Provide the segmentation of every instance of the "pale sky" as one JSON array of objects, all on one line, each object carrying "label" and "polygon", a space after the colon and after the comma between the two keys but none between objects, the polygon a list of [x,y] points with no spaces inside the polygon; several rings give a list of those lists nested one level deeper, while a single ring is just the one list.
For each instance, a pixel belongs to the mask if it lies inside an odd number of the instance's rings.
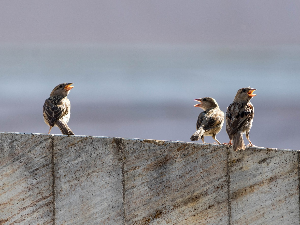
[{"label": "pale sky", "polygon": [[279,0],[175,0],[89,0],[82,1],[76,0],[1,0],[0,5],[0,43],[120,43],[183,44],[257,44],[261,45],[286,44],[300,44],[300,0],[285,1]]}]

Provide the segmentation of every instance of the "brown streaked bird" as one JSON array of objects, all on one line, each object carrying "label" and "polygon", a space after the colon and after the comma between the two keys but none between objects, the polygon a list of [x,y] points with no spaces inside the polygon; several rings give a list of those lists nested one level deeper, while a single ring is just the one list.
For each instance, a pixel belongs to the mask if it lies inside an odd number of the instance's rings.
[{"label": "brown streaked bird", "polygon": [[252,93],[257,89],[249,88],[242,88],[238,90],[236,95],[232,103],[228,106],[226,114],[226,130],[230,140],[229,145],[233,144],[233,149],[236,151],[245,149],[245,145],[243,139],[243,134],[244,132],[249,142],[249,146],[253,146],[252,141],[251,143],[249,133],[252,126],[254,115],[254,107],[250,101],[250,99],[257,95]]},{"label": "brown streaked bird", "polygon": [[62,134],[67,135],[74,135],[74,134],[67,124],[70,118],[70,109],[71,107],[70,102],[67,96],[72,88],[73,88],[72,83],[64,83],[57,85],[52,91],[49,98],[45,100],[45,102],[43,106],[43,115],[45,123],[50,127],[48,134],[50,134],[52,127],[56,126],[61,130]]},{"label": "brown streaked bird", "polygon": [[219,133],[222,128],[224,121],[224,112],[220,110],[220,109],[215,99],[214,99],[210,97],[204,97],[206,98],[196,99],[194,100],[200,102],[200,104],[195,104],[194,107],[199,107],[204,110],[204,111],[199,114],[196,126],[197,131],[191,136],[190,140],[193,141],[198,141],[200,138],[204,144],[204,136],[212,136],[212,137],[218,144],[222,144],[216,139],[216,134]]}]

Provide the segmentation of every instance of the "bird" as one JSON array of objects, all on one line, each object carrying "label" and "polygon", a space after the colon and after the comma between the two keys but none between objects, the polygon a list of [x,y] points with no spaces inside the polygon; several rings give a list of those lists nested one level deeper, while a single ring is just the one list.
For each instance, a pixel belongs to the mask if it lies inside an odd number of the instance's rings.
[{"label": "bird", "polygon": [[226,113],[226,131],[228,135],[230,140],[228,144],[233,146],[234,151],[241,150],[245,150],[245,146],[243,138],[243,133],[244,133],[249,142],[249,147],[253,146],[252,142],[250,141],[250,137],[249,133],[252,126],[254,115],[254,107],[250,101],[257,94],[252,94],[256,89],[248,87],[249,88],[242,88],[238,90],[236,95],[232,103],[228,107]]},{"label": "bird", "polygon": [[204,110],[204,111],[199,114],[196,124],[196,128],[198,130],[191,136],[190,140],[193,141],[198,141],[200,138],[204,144],[204,136],[212,136],[212,137],[218,144],[222,144],[216,139],[216,134],[219,133],[222,128],[224,121],[224,112],[220,110],[218,104],[214,98],[208,97],[203,97],[205,98],[196,99],[194,100],[201,103],[199,104],[195,104],[194,107],[199,107]]},{"label": "bird", "polygon": [[74,135],[74,134],[67,124],[70,118],[70,107],[71,109],[70,101],[67,97],[70,91],[74,86],[70,86],[74,83],[63,83],[58,85],[54,88],[50,94],[50,97],[46,99],[44,104],[43,107],[43,113],[44,121],[50,128],[48,134],[50,134],[51,129],[55,126],[56,126],[61,130],[62,134],[67,135]]}]

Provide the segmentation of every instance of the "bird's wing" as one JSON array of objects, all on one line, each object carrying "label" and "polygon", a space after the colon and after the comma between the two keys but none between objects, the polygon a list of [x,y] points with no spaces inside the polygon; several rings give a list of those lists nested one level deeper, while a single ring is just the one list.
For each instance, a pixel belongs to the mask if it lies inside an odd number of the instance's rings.
[{"label": "bird's wing", "polygon": [[210,111],[205,111],[199,114],[199,116],[197,122],[197,130],[201,128],[205,131],[216,128],[217,127],[224,122],[224,113],[220,110],[212,110]]},{"label": "bird's wing", "polygon": [[246,106],[243,104],[236,104],[232,103],[228,108],[226,114],[226,129],[228,134],[231,135],[235,134],[236,133],[247,123],[254,117],[254,109],[253,105],[248,103]]},{"label": "bird's wing", "polygon": [[197,120],[196,127],[197,131],[202,125],[203,121],[205,118],[206,112],[204,111],[200,113]]},{"label": "bird's wing", "polygon": [[65,104],[64,103],[58,104],[52,104],[54,103],[50,100],[52,99],[47,99],[44,104],[43,109],[44,116],[47,120],[50,126],[54,126],[55,122],[59,120],[66,112],[67,109]]},{"label": "bird's wing", "polygon": [[203,120],[203,127],[205,131],[207,131],[211,129],[215,129],[215,128],[220,126],[224,121],[224,113],[220,110],[212,110],[207,116],[205,120]]}]

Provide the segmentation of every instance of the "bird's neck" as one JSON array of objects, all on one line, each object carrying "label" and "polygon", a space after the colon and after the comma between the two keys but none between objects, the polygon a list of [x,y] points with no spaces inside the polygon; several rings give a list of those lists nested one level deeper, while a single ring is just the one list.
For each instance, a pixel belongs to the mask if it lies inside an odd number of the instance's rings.
[{"label": "bird's neck", "polygon": [[65,98],[66,97],[56,95],[54,96],[50,96],[51,102],[54,104],[58,104],[61,100]]},{"label": "bird's neck", "polygon": [[54,94],[50,94],[50,97],[55,98],[60,98],[61,99],[67,97],[67,96],[60,95]]},{"label": "bird's neck", "polygon": [[204,110],[205,111],[207,112],[214,109],[218,108],[218,106],[213,106],[215,107],[211,107]]},{"label": "bird's neck", "polygon": [[235,97],[234,102],[239,103],[243,103],[247,104],[250,100],[252,98],[244,99],[236,98]]}]

